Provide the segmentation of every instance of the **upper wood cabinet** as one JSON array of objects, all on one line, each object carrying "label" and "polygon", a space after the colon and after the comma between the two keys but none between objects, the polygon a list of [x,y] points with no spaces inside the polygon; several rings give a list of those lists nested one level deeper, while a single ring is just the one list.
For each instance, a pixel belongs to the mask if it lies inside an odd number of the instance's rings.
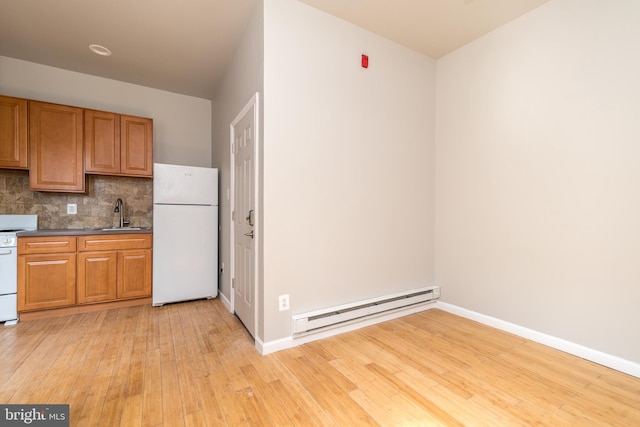
[{"label": "upper wood cabinet", "polygon": [[85,169],[87,173],[115,175],[151,177],[153,172],[153,123],[151,119],[92,110],[85,110]]},{"label": "upper wood cabinet", "polygon": [[23,99],[5,96],[0,96],[0,168],[21,169],[28,169],[27,110],[27,100]]},{"label": "upper wood cabinet", "polygon": [[0,168],[17,169],[29,169],[30,190],[40,191],[85,193],[85,173],[149,178],[153,176],[153,119],[139,117],[0,95]]},{"label": "upper wood cabinet", "polygon": [[120,173],[120,118],[119,114],[85,109],[84,116],[85,160],[85,171],[89,173],[106,174],[116,174]]},{"label": "upper wood cabinet", "polygon": [[83,109],[69,106],[33,101],[29,101],[29,142],[30,164],[29,168],[30,188],[37,191],[75,192],[85,192],[85,186],[83,143]]},{"label": "upper wood cabinet", "polygon": [[153,119],[121,115],[121,173],[126,175],[137,176],[153,176]]}]

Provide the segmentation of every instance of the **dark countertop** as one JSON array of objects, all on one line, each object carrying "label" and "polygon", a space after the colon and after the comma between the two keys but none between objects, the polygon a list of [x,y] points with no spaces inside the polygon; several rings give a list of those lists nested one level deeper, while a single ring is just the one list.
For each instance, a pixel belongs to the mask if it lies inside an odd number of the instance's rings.
[{"label": "dark countertop", "polygon": [[147,228],[125,227],[123,228],[97,229],[41,229],[33,231],[22,231],[16,233],[18,237],[58,236],[64,235],[71,236],[89,235],[110,234],[148,234],[152,233],[152,228]]}]

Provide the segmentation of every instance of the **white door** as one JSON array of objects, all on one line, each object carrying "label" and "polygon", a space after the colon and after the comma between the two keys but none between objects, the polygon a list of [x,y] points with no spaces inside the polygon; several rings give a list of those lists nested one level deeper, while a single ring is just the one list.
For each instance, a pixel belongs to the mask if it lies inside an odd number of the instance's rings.
[{"label": "white door", "polygon": [[255,337],[256,325],[256,243],[258,236],[256,200],[256,165],[258,93],[257,93],[231,124],[231,152],[233,168],[232,180],[233,196],[232,210],[233,228],[232,236],[233,252],[233,291],[232,308],[249,332]]}]

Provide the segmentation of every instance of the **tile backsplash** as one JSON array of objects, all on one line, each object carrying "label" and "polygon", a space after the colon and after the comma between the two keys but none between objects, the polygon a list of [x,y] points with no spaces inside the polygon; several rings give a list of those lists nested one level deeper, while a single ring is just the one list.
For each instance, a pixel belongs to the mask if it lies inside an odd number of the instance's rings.
[{"label": "tile backsplash", "polygon": [[[153,187],[152,179],[91,175],[87,175],[86,194],[39,192],[29,190],[29,177],[27,171],[4,170],[0,169],[0,214],[38,214],[38,229],[72,229],[113,227],[119,225],[119,213],[114,212],[116,199],[121,198],[125,204],[125,219],[131,220],[130,227],[151,227],[153,206],[152,191]],[[67,207],[69,203],[77,205],[77,215],[67,214]]]}]

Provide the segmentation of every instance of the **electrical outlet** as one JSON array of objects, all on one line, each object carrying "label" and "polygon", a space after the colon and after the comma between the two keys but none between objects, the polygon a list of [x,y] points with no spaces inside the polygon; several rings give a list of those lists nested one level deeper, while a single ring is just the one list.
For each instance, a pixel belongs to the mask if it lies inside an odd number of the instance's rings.
[{"label": "electrical outlet", "polygon": [[289,294],[279,295],[279,310],[281,311],[285,311],[290,309],[290,305]]},{"label": "electrical outlet", "polygon": [[77,204],[67,204],[67,214],[73,215],[77,214]]}]

